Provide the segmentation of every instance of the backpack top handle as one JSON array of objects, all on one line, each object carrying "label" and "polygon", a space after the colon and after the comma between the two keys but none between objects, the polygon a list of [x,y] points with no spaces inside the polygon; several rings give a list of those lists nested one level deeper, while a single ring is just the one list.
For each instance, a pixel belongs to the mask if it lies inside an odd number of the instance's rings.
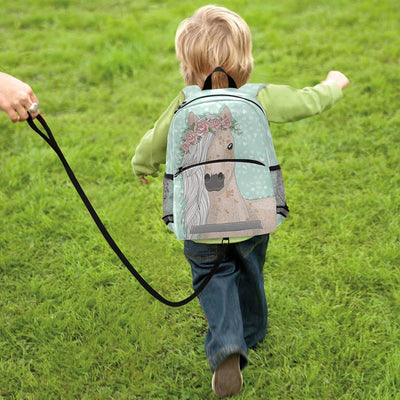
[{"label": "backpack top handle", "polygon": [[229,87],[230,88],[236,88],[237,90],[237,86],[233,78],[221,67],[216,67],[206,79],[202,90],[208,90],[212,89],[212,75],[216,72],[221,72],[225,73],[228,79]]}]

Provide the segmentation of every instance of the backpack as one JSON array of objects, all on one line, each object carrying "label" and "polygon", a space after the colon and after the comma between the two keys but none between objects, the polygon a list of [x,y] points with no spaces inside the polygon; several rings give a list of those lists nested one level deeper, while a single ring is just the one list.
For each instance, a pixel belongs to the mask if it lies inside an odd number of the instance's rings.
[{"label": "backpack", "polygon": [[206,79],[203,89],[195,85],[184,88],[185,101],[176,110],[169,129],[166,158],[166,167],[163,184],[163,220],[180,240],[227,239],[234,237],[245,237],[271,233],[282,222],[289,212],[286,202],[281,169],[277,161],[267,117],[256,96],[265,84],[247,84],[238,89],[233,79],[220,67],[212,72],[221,71],[227,75],[230,87],[225,89],[211,89],[211,75]]}]

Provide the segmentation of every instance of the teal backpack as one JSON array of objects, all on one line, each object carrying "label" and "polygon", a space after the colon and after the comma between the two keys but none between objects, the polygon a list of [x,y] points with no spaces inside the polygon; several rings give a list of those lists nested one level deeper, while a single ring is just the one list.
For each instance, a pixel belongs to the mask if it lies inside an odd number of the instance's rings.
[{"label": "teal backpack", "polygon": [[[282,175],[276,156],[267,117],[256,96],[265,85],[247,84],[237,89],[234,80],[227,74],[230,88],[222,89],[211,89],[211,75],[206,79],[203,90],[197,86],[189,86],[183,89],[185,100],[176,111],[171,123],[168,135],[166,166],[163,188],[163,220],[181,240],[228,239],[232,237],[249,237],[273,232],[288,214]],[[222,68],[216,68],[213,73],[219,71],[226,73]]]}]

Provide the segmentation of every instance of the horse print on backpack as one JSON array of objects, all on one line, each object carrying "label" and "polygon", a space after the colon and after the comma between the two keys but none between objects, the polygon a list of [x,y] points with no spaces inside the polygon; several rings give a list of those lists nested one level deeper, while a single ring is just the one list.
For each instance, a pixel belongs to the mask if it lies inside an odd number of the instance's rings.
[{"label": "horse print on backpack", "polygon": [[204,162],[204,164],[183,171],[182,176],[184,187],[184,197],[186,201],[185,212],[185,227],[191,238],[198,235],[199,239],[214,238],[216,232],[222,232],[226,237],[233,236],[240,230],[242,236],[245,230],[259,230],[263,229],[261,221],[266,218],[269,209],[272,219],[272,224],[276,226],[276,205],[273,197],[255,200],[246,200],[241,193],[237,184],[235,173],[235,160],[234,153],[235,141],[234,137],[242,133],[233,119],[229,108],[225,106],[219,115],[208,115],[200,117],[193,113],[189,113],[188,124],[191,129],[187,133],[182,147],[185,153],[181,166],[182,168]]},{"label": "horse print on backpack", "polygon": [[194,240],[252,236],[274,231],[278,224],[277,215],[277,206],[270,169],[265,130],[255,128],[261,124],[253,123],[251,113],[241,104],[244,100],[216,101],[212,104],[191,107],[187,106],[186,112],[178,117],[179,121],[171,125],[167,149],[167,166],[164,184],[164,220],[180,239],[189,239]]}]

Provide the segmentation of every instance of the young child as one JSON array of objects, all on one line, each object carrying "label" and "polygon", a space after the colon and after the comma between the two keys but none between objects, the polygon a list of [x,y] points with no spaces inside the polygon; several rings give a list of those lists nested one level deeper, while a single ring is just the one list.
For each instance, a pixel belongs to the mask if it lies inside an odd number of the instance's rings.
[{"label": "young child", "polygon": [[[246,366],[248,349],[255,346],[265,338],[267,324],[267,305],[264,288],[263,269],[269,237],[265,234],[248,238],[231,238],[228,245],[221,246],[221,239],[196,241],[186,240],[184,244],[185,255],[191,266],[194,290],[198,287],[224,251],[223,260],[217,272],[200,295],[199,299],[209,325],[205,345],[207,358],[213,373],[212,388],[218,397],[228,397],[240,392],[242,385],[241,369]],[[203,86],[205,80],[216,67],[222,67],[235,81],[238,87],[247,83],[253,68],[252,45],[250,30],[244,20],[234,12],[222,7],[206,6],[196,11],[194,15],[181,23],[176,34],[175,44],[177,57],[181,63],[181,71],[187,85]],[[342,90],[349,82],[341,72],[331,71],[321,84],[299,90],[283,85],[267,85],[258,93],[257,98],[266,112],[269,122],[281,123],[298,120],[320,113],[334,105],[342,96]],[[145,175],[158,176],[159,165],[166,162],[167,135],[174,112],[186,99],[182,91],[171,103],[152,128],[142,139],[132,160],[133,171],[146,183]],[[221,73],[213,73],[213,88],[228,87],[226,75]]]}]

